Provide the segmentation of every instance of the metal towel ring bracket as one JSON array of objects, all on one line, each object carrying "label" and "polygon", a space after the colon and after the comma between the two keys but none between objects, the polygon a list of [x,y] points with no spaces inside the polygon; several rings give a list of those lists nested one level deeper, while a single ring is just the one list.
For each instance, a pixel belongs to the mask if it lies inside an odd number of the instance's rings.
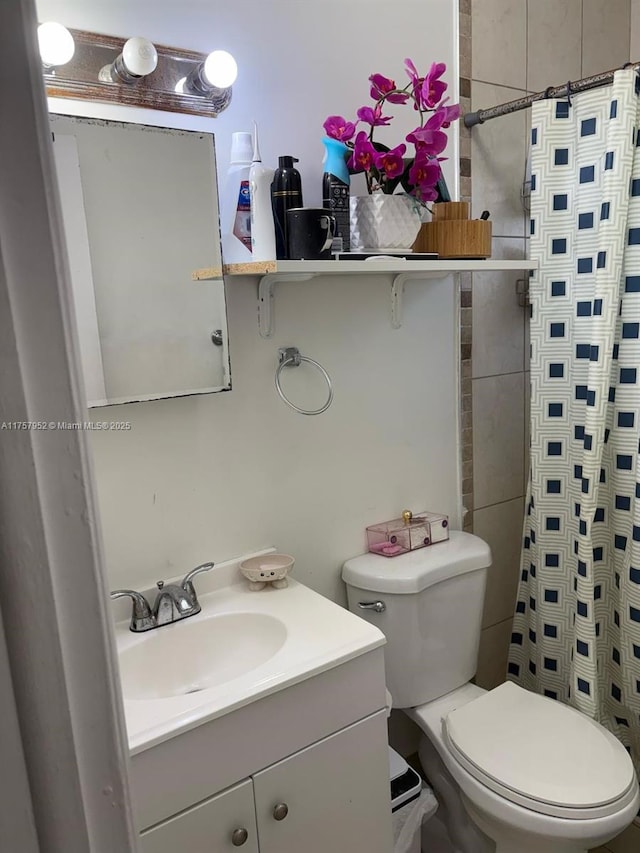
[{"label": "metal towel ring bracket", "polygon": [[[278,349],[279,357],[279,364],[275,376],[275,384],[277,392],[285,404],[298,413],[305,415],[319,415],[328,409],[332,402],[333,398],[333,390],[331,380],[325,369],[316,361],[312,359],[301,355],[299,351],[296,347],[287,347]],[[302,362],[306,362],[317,368],[321,373],[326,381],[329,391],[329,395],[327,400],[323,406],[314,410],[306,410],[297,406],[286,397],[280,385],[280,375],[284,367],[298,367]]]}]

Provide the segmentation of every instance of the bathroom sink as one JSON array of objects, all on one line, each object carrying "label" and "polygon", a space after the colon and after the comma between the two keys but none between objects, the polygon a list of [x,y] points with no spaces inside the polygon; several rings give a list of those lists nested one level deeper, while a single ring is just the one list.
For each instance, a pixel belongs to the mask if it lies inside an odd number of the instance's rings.
[{"label": "bathroom sink", "polygon": [[122,651],[119,657],[122,690],[125,700],[157,700],[201,692],[242,676],[261,666],[276,654],[286,641],[287,628],[281,620],[265,613],[237,612],[196,617],[147,632],[139,638],[139,642]]},{"label": "bathroom sink", "polygon": [[[138,753],[328,671],[385,644],[384,636],[377,628],[291,578],[286,588],[252,591],[238,568],[243,557],[223,563],[194,580],[202,612],[177,622],[141,633],[130,632],[131,605],[128,599],[111,603],[117,624],[115,631],[126,726],[131,756]],[[152,600],[158,590],[141,590]]]}]

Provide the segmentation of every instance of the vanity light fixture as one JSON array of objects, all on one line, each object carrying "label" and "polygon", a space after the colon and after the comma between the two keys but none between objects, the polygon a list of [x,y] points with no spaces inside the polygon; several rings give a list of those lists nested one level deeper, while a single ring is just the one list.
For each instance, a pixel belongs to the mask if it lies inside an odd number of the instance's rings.
[{"label": "vanity light fixture", "polygon": [[231,88],[237,77],[238,67],[234,58],[229,52],[222,50],[216,50],[208,54],[204,62],[198,63],[184,80],[182,88],[185,92],[206,97],[212,100],[217,106],[218,112],[227,107],[231,99]]},{"label": "vanity light fixture", "polygon": [[[49,97],[109,102],[114,104],[214,117],[228,107],[232,96],[231,87],[237,75],[237,63],[227,51],[215,51],[209,55],[188,49],[153,44],[145,38],[137,37],[128,39],[73,29],[68,31],[59,24],[43,24],[39,32],[42,57],[45,64],[45,85]],[[45,48],[45,36],[57,44],[66,43],[66,50]],[[53,66],[63,63],[67,65],[54,73]],[[55,39],[47,34],[52,31]]]},{"label": "vanity light fixture", "polygon": [[64,65],[71,60],[75,52],[75,41],[69,30],[60,23],[50,21],[40,24],[37,32],[40,56],[44,67],[46,71],[52,73],[55,67]]},{"label": "vanity light fixture", "polygon": [[158,63],[158,53],[152,42],[142,37],[133,37],[126,41],[121,52],[111,64],[105,66],[99,71],[99,81],[127,84],[133,84],[155,71]]},{"label": "vanity light fixture", "polygon": [[223,50],[216,50],[208,54],[204,62],[200,63],[194,68],[186,79],[186,88],[194,93],[209,94],[214,91],[226,89],[232,86],[236,79],[238,70],[236,61],[231,54]]}]

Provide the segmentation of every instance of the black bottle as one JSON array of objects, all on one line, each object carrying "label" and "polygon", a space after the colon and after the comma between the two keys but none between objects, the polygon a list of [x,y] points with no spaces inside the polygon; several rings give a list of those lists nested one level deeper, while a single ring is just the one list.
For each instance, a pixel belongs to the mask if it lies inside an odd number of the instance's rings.
[{"label": "black bottle", "polygon": [[275,170],[271,188],[271,195],[276,237],[276,253],[277,259],[288,259],[287,228],[287,210],[303,206],[301,178],[300,174],[294,166],[298,159],[288,155],[279,157],[278,169]]}]

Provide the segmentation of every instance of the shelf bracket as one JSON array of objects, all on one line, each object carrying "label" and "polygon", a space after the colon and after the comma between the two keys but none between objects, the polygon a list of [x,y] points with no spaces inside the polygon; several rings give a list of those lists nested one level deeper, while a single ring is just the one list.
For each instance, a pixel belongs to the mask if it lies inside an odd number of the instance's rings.
[{"label": "shelf bracket", "polygon": [[273,336],[274,289],[276,284],[283,282],[300,282],[307,281],[315,277],[315,273],[269,273],[259,278],[258,289],[258,324],[260,336],[265,339]]},{"label": "shelf bracket", "polygon": [[404,286],[406,281],[416,277],[416,274],[406,273],[400,273],[395,275],[392,283],[391,294],[391,322],[392,328],[397,329],[401,328],[402,324],[403,301],[404,291]]}]

